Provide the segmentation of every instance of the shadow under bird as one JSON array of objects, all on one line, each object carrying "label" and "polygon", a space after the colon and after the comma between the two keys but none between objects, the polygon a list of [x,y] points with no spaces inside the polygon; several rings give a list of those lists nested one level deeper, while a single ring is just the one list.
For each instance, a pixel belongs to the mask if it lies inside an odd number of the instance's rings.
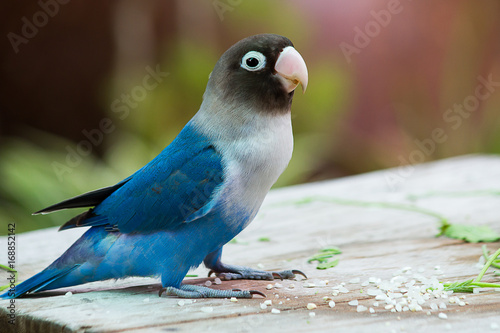
[{"label": "shadow under bird", "polygon": [[25,281],[0,297],[15,298],[30,293],[77,285],[93,281],[122,278],[132,276],[160,276],[162,285],[161,293],[189,298],[210,297],[233,297],[250,298],[255,294],[266,295],[254,290],[216,290],[202,286],[182,284],[183,279],[190,269],[198,266],[202,263],[223,280],[240,279],[289,279],[302,272],[295,270],[271,272],[222,263],[221,258],[223,246],[237,235],[253,220],[269,190],[286,167],[292,155],[293,143],[291,120],[291,106],[295,88],[300,84],[305,92],[308,79],[306,64],[289,39],[275,34],[262,34],[246,38],[233,45],[221,56],[209,78],[200,109],[179,134],[159,155],[132,175],[115,185],[90,192],[64,201],[34,213],[44,214],[63,209],[79,207],[93,207],[65,223],[60,230],[78,227],[90,227],[68,250],[44,270]]}]

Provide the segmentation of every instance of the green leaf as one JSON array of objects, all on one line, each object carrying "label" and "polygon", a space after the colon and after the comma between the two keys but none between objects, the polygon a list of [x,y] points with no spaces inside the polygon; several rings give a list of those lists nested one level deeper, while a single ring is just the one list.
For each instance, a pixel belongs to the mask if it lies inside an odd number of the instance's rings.
[{"label": "green leaf", "polygon": [[341,254],[342,252],[339,248],[335,247],[331,247],[333,248],[326,248],[321,250],[317,253],[310,257],[307,262],[310,263],[314,261],[318,261],[319,263],[316,268],[319,269],[326,269],[334,267],[338,264],[339,260],[340,259],[336,259],[332,261],[328,261],[328,259],[333,257],[335,255]]},{"label": "green leaf", "polygon": [[258,241],[263,242],[270,242],[270,238],[268,237],[262,237],[258,239]]},{"label": "green leaf", "polygon": [[441,226],[441,231],[440,235],[444,235],[450,238],[461,239],[471,243],[484,242],[494,242],[500,239],[500,235],[494,231],[488,226],[477,226],[457,224],[450,224],[446,223]]},{"label": "green leaf", "polygon": [[326,269],[332,268],[338,265],[339,261],[339,259],[336,259],[330,262],[325,262],[318,264],[316,268],[321,270]]},{"label": "green leaf", "polygon": [[235,244],[244,245],[248,245],[248,242],[245,242],[239,241],[236,237],[234,238],[230,241],[229,240],[228,244]]},{"label": "green leaf", "polygon": [[335,247],[331,248],[326,248],[321,250],[320,252],[327,253],[335,255],[336,254],[341,254],[342,252],[339,248]]},{"label": "green leaf", "polygon": [[324,254],[318,253],[320,254],[317,254],[308,259],[308,261],[306,262],[310,263],[314,261],[317,261],[321,263],[323,262],[327,262],[328,260],[326,259],[333,257],[333,255],[328,254]]},{"label": "green leaf", "polygon": [[339,248],[335,247],[331,247],[333,248],[326,248],[319,251],[321,252],[316,253],[316,254],[309,258],[307,262],[310,263],[314,261],[317,261],[321,263],[326,262],[327,262],[329,258],[333,257],[334,255],[341,254],[342,252]]},{"label": "green leaf", "polygon": [[470,284],[473,282],[473,278],[469,280],[461,282],[456,282],[443,285],[445,286],[445,290],[451,290],[454,292],[469,292],[469,293],[473,292],[473,288],[475,288]]}]

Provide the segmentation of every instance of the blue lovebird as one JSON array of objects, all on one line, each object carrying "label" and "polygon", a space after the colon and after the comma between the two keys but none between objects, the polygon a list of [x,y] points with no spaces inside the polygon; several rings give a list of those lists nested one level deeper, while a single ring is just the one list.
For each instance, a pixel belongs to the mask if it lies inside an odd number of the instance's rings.
[{"label": "blue lovebird", "polygon": [[295,270],[270,272],[221,263],[222,247],[239,233],[253,220],[269,190],[286,167],[292,155],[293,143],[291,120],[291,104],[295,89],[300,82],[305,92],[308,79],[306,64],[289,39],[275,34],[262,34],[245,38],[231,47],[221,56],[209,78],[200,109],[179,134],[159,155],[131,176],[113,186],[100,189],[66,200],[37,212],[43,214],[63,209],[79,207],[94,207],[64,223],[60,230],[78,227],[90,227],[68,250],[44,270],[18,285],[13,292],[2,294],[1,298],[15,298],[25,294],[82,284],[87,282],[136,276],[160,276],[162,285],[161,293],[188,298],[211,297],[235,297],[250,298],[255,294],[263,294],[257,291],[227,290],[216,290],[201,286],[181,284],[189,269],[203,264],[223,280],[291,278],[303,272]]}]

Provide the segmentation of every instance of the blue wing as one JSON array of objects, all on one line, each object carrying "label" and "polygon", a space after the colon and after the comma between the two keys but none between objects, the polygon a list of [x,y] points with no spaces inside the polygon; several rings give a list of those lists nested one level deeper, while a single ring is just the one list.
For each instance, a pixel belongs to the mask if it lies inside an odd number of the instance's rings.
[{"label": "blue wing", "polygon": [[[103,199],[94,208],[72,219],[62,226],[60,230],[83,226],[105,226],[109,230],[118,230],[123,233],[146,233],[158,230],[171,230],[183,223],[189,223],[207,214],[213,208],[216,189],[223,181],[223,170],[221,154],[213,147],[208,139],[197,132],[189,123],[174,141],[153,160],[130,177],[114,186],[92,192],[70,199],[41,211],[42,213],[58,209],[80,207],[90,202],[95,204],[98,199]],[[69,203],[68,207],[61,204]]]}]

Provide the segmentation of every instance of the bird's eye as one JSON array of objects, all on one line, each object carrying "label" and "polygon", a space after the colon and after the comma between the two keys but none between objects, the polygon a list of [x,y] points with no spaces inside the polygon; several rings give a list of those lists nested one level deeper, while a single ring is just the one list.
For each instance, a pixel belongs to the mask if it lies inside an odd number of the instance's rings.
[{"label": "bird's eye", "polygon": [[266,64],[266,58],[262,53],[255,51],[250,51],[243,56],[241,63],[241,67],[249,71],[256,71],[262,69]]}]

